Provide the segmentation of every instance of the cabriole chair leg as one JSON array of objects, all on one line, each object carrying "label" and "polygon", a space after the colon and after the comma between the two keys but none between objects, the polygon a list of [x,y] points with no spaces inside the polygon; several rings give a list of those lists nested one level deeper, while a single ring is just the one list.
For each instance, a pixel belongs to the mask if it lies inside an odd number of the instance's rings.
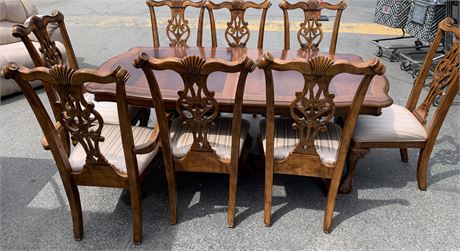
[{"label": "cabriole chair leg", "polygon": [[346,178],[344,179],[340,188],[340,192],[343,193],[349,193],[352,191],[353,185],[353,177],[354,173],[358,160],[363,158],[367,154],[369,150],[367,149],[352,148],[349,152],[347,157],[348,171]]}]

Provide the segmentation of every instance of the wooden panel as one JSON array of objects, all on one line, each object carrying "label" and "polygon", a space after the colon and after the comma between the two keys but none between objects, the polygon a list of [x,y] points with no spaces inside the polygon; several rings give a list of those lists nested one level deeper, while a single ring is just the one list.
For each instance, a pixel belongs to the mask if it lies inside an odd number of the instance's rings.
[{"label": "wooden panel", "polygon": [[[198,55],[203,58],[221,58],[227,60],[238,58],[245,55],[255,60],[265,52],[270,51],[274,57],[286,59],[303,57],[307,59],[319,55],[328,55],[320,53],[311,53],[299,50],[271,50],[240,48],[204,48],[190,47],[184,48],[162,47],[158,48],[144,47],[137,47],[110,59],[101,65],[100,69],[110,70],[121,64],[131,75],[127,85],[128,103],[145,106],[153,106],[148,85],[142,70],[133,68],[132,63],[135,57],[141,52],[145,52],[149,55],[157,58],[176,57],[183,57],[187,55]],[[258,68],[248,75],[244,94],[243,113],[265,113],[265,79],[263,71]],[[331,92],[336,95],[335,101],[338,114],[345,114],[351,104],[353,96],[362,77],[349,74],[340,74],[331,81]],[[386,76],[376,76],[373,80],[365,98],[362,108],[360,113],[373,114],[379,114],[382,107],[386,107],[392,104],[392,99],[388,96],[389,84]],[[287,86],[277,86],[275,90],[275,102],[278,114],[288,114],[288,108],[292,98],[292,90],[299,89],[303,86],[303,79],[300,74],[292,72],[274,72],[273,77],[276,82],[283,81]],[[238,77],[237,73],[228,74],[220,72],[209,75],[210,87],[216,90],[216,98],[221,105],[221,111],[226,112],[232,111],[235,90]],[[165,105],[167,109],[175,107],[175,100],[177,100],[177,91],[182,82],[179,75],[166,71],[155,74],[161,83],[162,95],[166,101]],[[115,101],[115,85],[103,85],[90,83],[86,85],[88,91],[95,94],[98,101]],[[356,55],[348,54],[334,54],[334,60],[349,60],[353,62],[361,62],[362,58]]]}]

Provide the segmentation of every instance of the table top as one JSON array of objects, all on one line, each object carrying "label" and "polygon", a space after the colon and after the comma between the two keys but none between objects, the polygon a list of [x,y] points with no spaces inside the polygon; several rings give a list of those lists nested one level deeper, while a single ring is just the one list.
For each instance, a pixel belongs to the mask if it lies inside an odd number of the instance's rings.
[{"label": "table top", "polygon": [[[101,65],[99,69],[110,71],[119,65],[127,70],[131,74],[126,87],[128,103],[141,106],[153,106],[147,81],[142,70],[134,68],[132,63],[139,53],[144,52],[151,56],[158,58],[175,57],[183,57],[189,55],[199,55],[204,58],[221,58],[227,60],[233,60],[246,55],[255,60],[265,52],[269,51],[274,57],[286,59],[300,57],[307,58],[317,55],[328,55],[319,53],[314,53],[297,50],[278,50],[266,49],[232,48],[164,47],[157,48],[147,47],[135,47],[126,52],[112,58]],[[294,97],[294,92],[302,89],[304,82],[301,74],[293,71],[281,72],[274,71],[273,76],[275,87],[275,105],[277,114],[289,114],[289,106]],[[247,78],[244,92],[243,113],[257,113],[264,114],[266,101],[265,96],[265,79],[263,70],[256,68]],[[223,73],[217,72],[209,75],[208,82],[209,89],[215,91],[215,97],[218,102],[222,112],[231,112],[239,73]],[[340,74],[333,78],[330,87],[330,93],[335,94],[336,114],[345,114],[351,105],[353,97],[362,77],[350,74]],[[388,96],[389,84],[386,76],[375,76],[366,95],[360,114],[380,114],[381,108],[392,105],[392,99]],[[175,102],[177,98],[177,91],[183,87],[183,83],[179,75],[172,71],[155,71],[155,75],[159,82],[166,109],[175,109]],[[96,101],[115,101],[115,85],[105,85],[89,82],[86,86],[87,91],[95,94]],[[354,62],[359,62],[363,61],[360,56],[349,54],[335,54],[334,58]]]}]

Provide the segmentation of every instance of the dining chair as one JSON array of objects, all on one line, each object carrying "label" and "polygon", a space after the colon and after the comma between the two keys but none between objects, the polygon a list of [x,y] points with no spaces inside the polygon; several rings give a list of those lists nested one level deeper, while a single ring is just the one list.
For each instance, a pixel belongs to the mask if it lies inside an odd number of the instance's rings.
[{"label": "dining chair", "polygon": [[180,46],[188,46],[187,42],[191,34],[191,30],[189,25],[189,21],[185,16],[185,12],[188,7],[198,9],[200,9],[197,26],[197,47],[202,47],[204,13],[205,7],[204,5],[205,1],[203,0],[196,2],[188,0],[164,0],[160,1],[152,0],[147,0],[146,3],[149,9],[151,20],[151,24],[154,48],[160,47],[158,28],[157,20],[155,10],[156,7],[168,6],[170,8],[171,16],[167,21],[166,30],[166,37],[169,41],[169,46],[175,47]]},{"label": "dining chair", "polygon": [[[14,25],[12,31],[12,35],[21,39],[24,44],[36,67],[41,66],[46,67],[50,67],[57,64],[67,64],[73,69],[80,69],[68,34],[66,28],[64,20],[64,15],[57,10],[53,10],[51,15],[39,16],[33,16],[26,20],[25,25]],[[104,119],[105,123],[109,123],[118,124],[118,116],[115,103],[109,102],[96,102],[93,94],[84,92],[84,96],[88,102],[93,102],[97,109]],[[133,125],[139,122],[143,126],[147,125],[151,109],[129,106],[129,111],[131,115],[131,120]],[[56,96],[51,87],[44,83],[44,88],[46,92],[56,119],[59,114],[56,107],[54,105],[56,101]],[[57,35],[53,34],[51,38],[47,30],[51,27],[58,27],[59,31]],[[59,33],[62,36],[63,44],[55,40]]]},{"label": "dining chair", "polygon": [[[129,190],[132,210],[133,238],[134,244],[140,244],[142,237],[142,210],[140,184],[147,174],[152,162],[158,151],[158,129],[136,126],[131,126],[126,98],[125,83],[129,76],[126,70],[119,67],[110,72],[106,72],[88,69],[74,69],[68,66],[60,64],[49,67],[40,67],[29,69],[10,62],[2,70],[5,78],[15,80],[22,90],[36,117],[44,134],[55,161],[69,202],[73,225],[74,237],[77,241],[83,238],[83,226],[82,211],[78,186],[90,186],[124,188]],[[116,84],[116,96],[119,120],[120,124],[106,124],[92,102],[88,102],[84,97],[83,88],[84,83],[89,81],[104,84]],[[44,105],[30,84],[34,80],[40,80],[46,82],[51,90],[55,92],[58,98],[56,102],[56,111],[60,114],[59,119],[56,123],[50,117]],[[68,134],[75,147],[69,150],[63,145],[70,144],[61,137],[62,133]]]},{"label": "dining chair", "polygon": [[319,46],[323,39],[323,23],[320,22],[320,14],[324,9],[336,11],[329,50],[329,54],[335,54],[338,35],[341,17],[343,11],[347,6],[345,2],[341,1],[335,5],[326,2],[311,0],[300,1],[292,4],[285,0],[282,0],[279,6],[282,9],[284,18],[284,49],[290,49],[290,21],[288,11],[291,10],[301,9],[304,14],[304,19],[297,31],[297,38],[301,49],[314,52],[319,50]]},{"label": "dining chair", "polygon": [[[234,61],[228,61],[213,58],[205,59],[195,55],[191,55],[181,58],[172,57],[163,59],[153,58],[142,52],[135,60],[134,64],[136,68],[142,68],[148,81],[155,109],[160,130],[160,139],[164,160],[169,192],[170,222],[175,225],[177,221],[176,206],[176,189],[175,172],[190,172],[223,173],[229,174],[229,196],[227,222],[230,227],[234,227],[236,193],[237,187],[238,165],[243,159],[250,147],[250,139],[248,134],[250,125],[248,121],[242,119],[242,107],[244,87],[247,75],[255,69],[255,63],[246,56]],[[214,97],[215,93],[208,85],[208,76],[213,73],[239,73],[237,86],[235,86],[234,106],[232,118],[219,116],[219,104]],[[176,105],[176,110],[179,116],[169,123],[164,105],[158,80],[162,79],[155,76],[154,71],[172,70],[177,73],[183,81],[183,86],[179,87]],[[223,74],[221,81],[226,81],[227,74]]]},{"label": "dining chair", "polygon": [[259,24],[257,48],[263,48],[264,33],[265,27],[266,16],[268,9],[271,5],[270,0],[265,0],[260,3],[255,3],[251,1],[237,0],[227,1],[221,2],[216,4],[208,0],[205,5],[208,11],[210,20],[212,44],[212,47],[217,47],[216,24],[214,14],[214,10],[224,9],[228,9],[230,13],[230,21],[226,23],[226,28],[224,32],[224,35],[229,47],[236,48],[246,47],[246,45],[250,37],[250,31],[248,22],[245,19],[245,12],[249,9],[258,9],[262,10]]},{"label": "dining chair", "polygon": [[[439,132],[448,111],[459,89],[459,65],[460,61],[459,50],[459,38],[460,26],[449,17],[440,22],[436,35],[422,65],[420,72],[415,82],[405,107],[394,104],[387,108],[383,108],[381,116],[369,116],[361,115],[358,119],[355,131],[352,140],[348,161],[349,171],[341,187],[341,192],[348,193],[352,191],[353,176],[358,160],[364,157],[370,148],[399,148],[402,161],[408,162],[408,148],[420,148],[417,166],[417,176],[418,188],[423,191],[427,189],[427,177],[428,163]],[[437,49],[445,36],[453,35],[454,39],[451,49],[436,66],[424,99],[420,99]],[[428,115],[438,97],[441,101],[432,115]]]},{"label": "dining chair", "polygon": [[[272,190],[274,173],[324,178],[329,181],[327,199],[324,216],[323,230],[326,234],[330,232],[334,207],[338,189],[354,127],[365,95],[371,81],[375,75],[382,75],[386,67],[377,59],[355,64],[344,61],[334,61],[329,57],[317,56],[308,60],[301,58],[285,60],[274,58],[269,52],[259,57],[258,66],[264,70],[266,82],[266,119],[261,122],[261,143],[264,150],[265,158],[264,221],[266,226],[270,226],[271,222]],[[343,128],[333,122],[335,111],[334,95],[329,88],[331,80],[337,75],[345,73],[364,76],[355,92],[352,104],[348,111]],[[274,94],[275,84],[271,71],[295,71],[303,75],[304,85],[301,90],[295,91],[290,106],[290,116],[284,117],[275,117]],[[275,83],[281,85],[284,83]]]}]

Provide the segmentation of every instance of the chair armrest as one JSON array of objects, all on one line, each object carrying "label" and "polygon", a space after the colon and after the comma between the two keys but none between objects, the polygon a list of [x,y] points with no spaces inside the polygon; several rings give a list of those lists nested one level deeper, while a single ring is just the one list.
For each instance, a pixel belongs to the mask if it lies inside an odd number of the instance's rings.
[{"label": "chair armrest", "polygon": [[147,142],[140,145],[135,146],[133,152],[136,154],[145,154],[151,152],[156,149],[159,145],[159,128],[157,123],[155,126],[155,127],[150,134],[147,140]]}]

